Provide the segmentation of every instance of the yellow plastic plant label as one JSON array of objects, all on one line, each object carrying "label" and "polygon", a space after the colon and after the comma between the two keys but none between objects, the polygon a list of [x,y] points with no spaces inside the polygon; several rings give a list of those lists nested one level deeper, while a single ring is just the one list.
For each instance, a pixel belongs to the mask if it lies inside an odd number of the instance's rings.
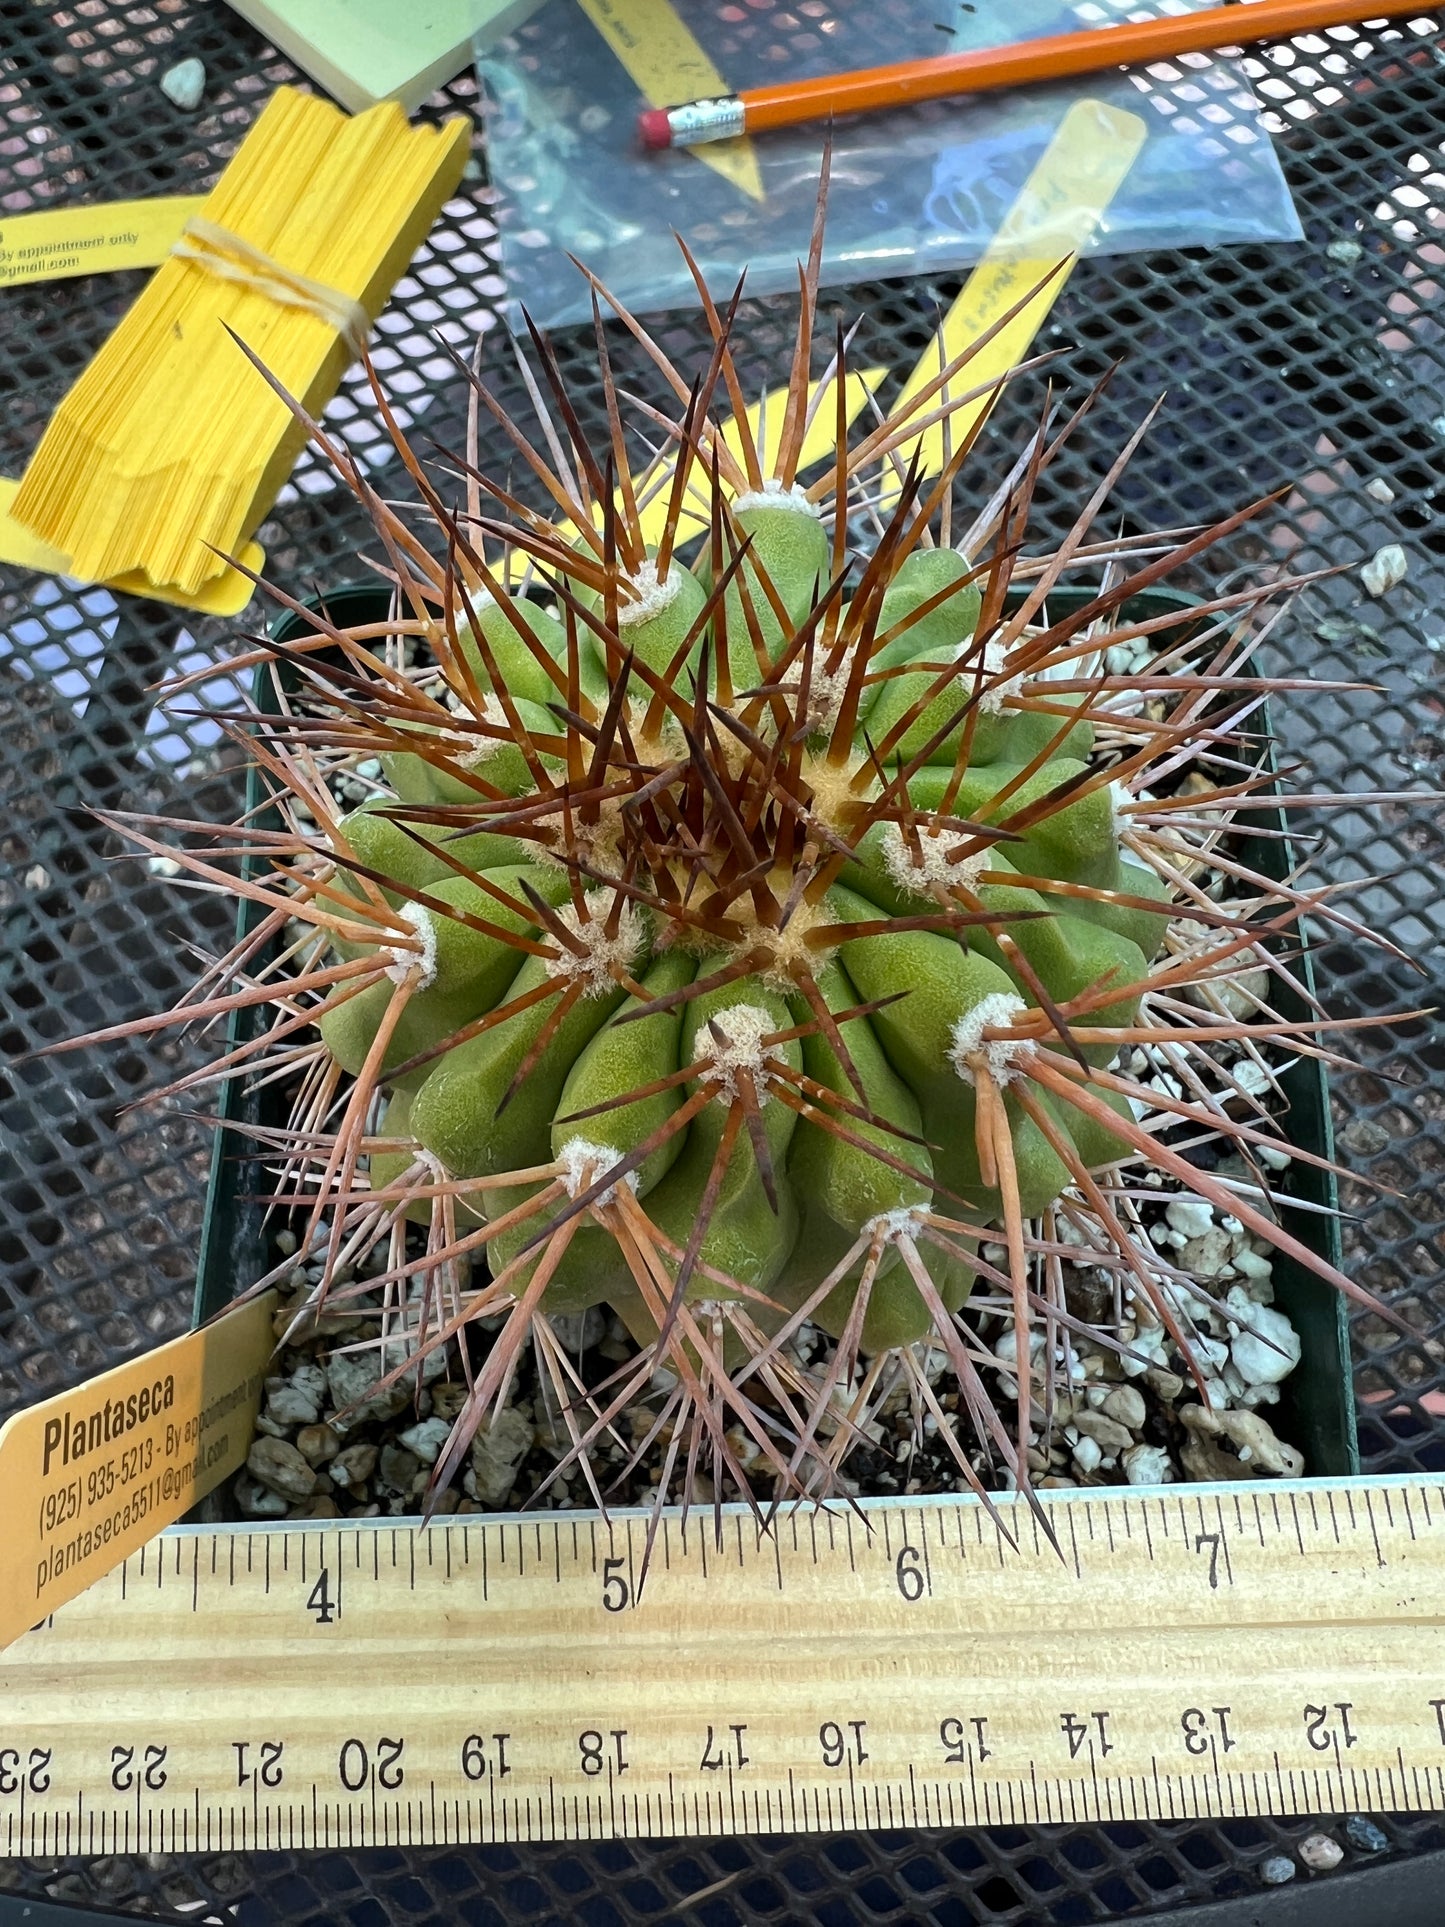
[{"label": "yellow plastic plant label", "polygon": [[[117,591],[144,596],[208,614],[225,617],[237,615],[248,605],[256,589],[252,581],[238,570],[227,566],[193,598],[135,576],[121,578],[103,585]],[[20,482],[12,478],[0,477],[0,563],[60,575],[71,575],[69,559],[17,521],[9,511]],[[244,546],[240,559],[246,567],[259,573],[264,567],[265,556],[262,547],[253,541]]]},{"label": "yellow plastic plant label", "polygon": [[[785,386],[770,391],[762,402],[747,409],[747,427],[758,448],[764,472],[771,472],[786,411],[787,391]],[[802,472],[832,453],[836,444],[836,398],[830,382],[828,394],[815,413],[801,446],[798,471]],[[888,369],[872,367],[846,375],[845,399],[846,419],[849,426],[886,378]],[[639,521],[644,540],[651,545],[659,544],[666,525],[669,491],[662,487],[639,505]],[[706,526],[706,518],[685,496],[681,514],[684,536]],[[736,459],[742,460],[742,439],[735,420],[729,417],[722,430],[722,441]],[[821,383],[813,381],[809,388],[809,404],[815,402]],[[598,508],[595,518],[599,527],[603,518]]]},{"label": "yellow plastic plant label", "polygon": [[[965,392],[1005,374],[1024,359],[1068,277],[1071,256],[1088,243],[1137,156],[1147,132],[1142,119],[1095,100],[1083,100],[1070,109],[942,323],[940,340],[927,349],[903,384],[898,403],[919,393],[941,368],[1036,287],[1040,292],[954,377],[952,392]],[[834,451],[837,412],[827,400],[815,414],[801,453],[800,473]],[[769,429],[781,430],[787,390],[780,387],[746,412],[753,437],[762,436],[765,471],[773,459]],[[847,419],[850,425],[889,371],[870,367],[847,376]],[[921,432],[923,478],[941,473],[945,463],[943,428],[937,423]],[[907,439],[897,451],[898,469],[881,486],[878,505],[883,513],[896,503],[915,441]],[[993,403],[987,396],[954,412],[948,429],[954,448]],[[659,538],[666,517],[667,491],[656,492],[642,507],[643,534],[650,543]],[[742,446],[735,423],[728,421],[723,438],[736,455]],[[935,395],[919,411],[923,417],[940,404]],[[1060,262],[1068,262],[1044,287],[1038,286]],[[685,503],[684,520],[698,520]]]},{"label": "yellow plastic plant label", "polygon": [[202,209],[206,196],[174,196],[53,209],[0,219],[0,287],[47,281],[92,273],[158,265],[168,254],[188,220]]},{"label": "yellow plastic plant label", "polygon": [[[581,7],[652,107],[677,106],[696,99],[726,95],[732,91],[669,0],[578,0]],[[756,202],[766,199],[752,142],[746,138],[707,144],[688,151],[693,158],[714,169]]]},{"label": "yellow plastic plant label", "polygon": [[100,1578],[240,1467],[249,1451],[273,1334],[274,1293],[266,1292],[201,1328],[10,1418],[0,1430],[0,1480],[5,1526],[0,1542],[0,1646],[7,1644]]},{"label": "yellow plastic plant label", "polygon": [[[1092,237],[1142,147],[1147,131],[1142,118],[1090,98],[1072,105],[943,321],[940,343],[923,356],[902,390],[894,409],[920,391],[952,359],[1040,283],[1061,262],[1069,263],[960,371],[951,386],[956,394],[1002,376],[1027,357],[1031,344],[1067,281],[1073,259]],[[945,466],[943,423],[926,428],[920,437],[923,477],[939,474]],[[984,396],[953,414],[948,425],[950,444],[956,449],[995,399]],[[898,501],[899,477],[913,456],[914,442],[904,442],[896,452],[900,468],[882,491],[881,510]],[[945,398],[940,394],[922,406],[920,415],[929,413]]]}]

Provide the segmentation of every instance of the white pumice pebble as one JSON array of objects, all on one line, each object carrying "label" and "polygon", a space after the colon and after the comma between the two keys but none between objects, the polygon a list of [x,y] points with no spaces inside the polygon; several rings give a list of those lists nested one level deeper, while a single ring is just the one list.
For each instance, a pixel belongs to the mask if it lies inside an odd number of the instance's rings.
[{"label": "white pumice pebble", "polygon": [[1299,1843],[1298,1854],[1301,1861],[1309,1870],[1316,1872],[1330,1871],[1341,1863],[1344,1857],[1344,1850],[1336,1840],[1321,1831],[1308,1835]]},{"label": "white pumice pebble", "polygon": [[1269,1275],[1272,1271],[1272,1261],[1269,1256],[1255,1251],[1252,1246],[1246,1243],[1237,1251],[1234,1261],[1236,1267],[1243,1276],[1250,1278],[1260,1278]]},{"label": "white pumice pebble", "polygon": [[1173,1471],[1167,1450],[1160,1446],[1142,1444],[1132,1447],[1123,1457],[1123,1467],[1127,1483],[1133,1486],[1153,1485],[1173,1482]]},{"label": "white pumice pebble", "polygon": [[1374,598],[1381,598],[1407,577],[1409,564],[1403,548],[1397,544],[1387,544],[1379,549],[1371,560],[1360,570],[1360,579],[1367,593]]},{"label": "white pumice pebble", "polygon": [[424,1464],[430,1465],[435,1463],[451,1431],[450,1425],[444,1420],[436,1418],[428,1418],[398,1434],[400,1442]]},{"label": "white pumice pebble", "polygon": [[1182,1196],[1175,1199],[1166,1207],[1165,1216],[1171,1226],[1184,1233],[1187,1238],[1201,1237],[1214,1226],[1214,1209],[1206,1200],[1190,1196]]},{"label": "white pumice pebble", "polygon": [[1271,1077],[1269,1071],[1252,1059],[1241,1059],[1231,1067],[1233,1076],[1240,1089],[1248,1096],[1259,1097],[1271,1088]]},{"label": "white pumice pebble", "polygon": [[192,112],[199,106],[204,94],[207,76],[204,64],[199,58],[192,57],[176,63],[163,74],[159,83],[162,93],[182,112]]},{"label": "white pumice pebble", "polygon": [[1251,1330],[1242,1330],[1231,1344],[1231,1357],[1246,1384],[1277,1383],[1286,1377],[1298,1363],[1301,1355],[1301,1341],[1291,1322],[1283,1313],[1269,1306],[1253,1305],[1249,1315]]}]

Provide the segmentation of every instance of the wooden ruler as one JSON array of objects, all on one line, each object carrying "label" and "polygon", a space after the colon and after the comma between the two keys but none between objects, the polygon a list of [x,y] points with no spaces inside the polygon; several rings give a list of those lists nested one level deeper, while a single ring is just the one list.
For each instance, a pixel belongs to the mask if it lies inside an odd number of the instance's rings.
[{"label": "wooden ruler", "polygon": [[1445,1479],[1407,1478],[1046,1495],[1059,1555],[1021,1504],[1004,1501],[1013,1547],[971,1499],[863,1503],[857,1510],[788,1511],[764,1534],[744,1509],[662,1524],[644,1582],[645,1517],[556,1514],[522,1519],[169,1530],[0,1656],[0,1843],[21,1855],[360,1846],[1445,1808]]}]

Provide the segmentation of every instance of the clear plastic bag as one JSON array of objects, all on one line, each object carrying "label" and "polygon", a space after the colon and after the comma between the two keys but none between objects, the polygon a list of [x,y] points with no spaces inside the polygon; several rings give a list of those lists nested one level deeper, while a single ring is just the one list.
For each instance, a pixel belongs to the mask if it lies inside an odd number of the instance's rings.
[{"label": "clear plastic bag", "polygon": [[[672,234],[686,236],[715,294],[728,293],[746,266],[750,294],[792,289],[814,211],[825,129],[811,125],[770,134],[751,143],[762,199],[703,159],[706,149],[643,153],[636,136],[639,88],[575,0],[549,0],[520,30],[479,58],[508,292],[507,320],[518,328],[523,306],[540,325],[561,326],[590,316],[589,292],[567,255],[578,255],[629,306],[642,312],[694,304],[697,296]],[[1290,195],[1248,85],[1234,63],[1189,54],[1145,70],[1109,71],[1030,89],[950,99],[840,122],[835,129],[824,278],[830,284],[961,267],[977,260],[1071,105],[1097,99],[1140,116],[1148,129],[1143,147],[1088,246],[1092,253],[1302,238]],[[774,0],[676,0],[678,13],[731,89],[747,89],[779,74],[822,74],[1140,17],[1127,0],[976,0],[856,0],[853,6],[803,0],[792,10]],[[1171,12],[1208,0],[1165,0]],[[627,13],[628,0],[607,0],[613,16]]]}]

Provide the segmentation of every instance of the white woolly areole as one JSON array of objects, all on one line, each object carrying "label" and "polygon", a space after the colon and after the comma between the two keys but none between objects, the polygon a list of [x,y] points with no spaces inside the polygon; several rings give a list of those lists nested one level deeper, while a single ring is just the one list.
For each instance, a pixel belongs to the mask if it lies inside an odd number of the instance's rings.
[{"label": "white woolly areole", "polygon": [[618,603],[618,628],[626,629],[659,615],[670,606],[680,592],[682,581],[682,570],[673,564],[665,578],[660,578],[655,563],[648,561],[643,564],[637,575],[623,578],[624,582],[634,592],[635,600]]},{"label": "white woolly areole", "polygon": [[[492,760],[501,749],[508,746],[510,738],[496,738],[461,732],[448,732],[449,737],[459,745],[455,761],[464,768],[473,769]],[[501,702],[494,694],[486,693],[482,697],[477,719],[493,727],[508,728],[508,720]]]},{"label": "white woolly areole", "polygon": [[[714,1095],[716,1101],[731,1105],[738,1095],[737,1076],[739,1071],[751,1072],[756,1080],[766,1071],[769,1054],[761,1040],[777,1028],[776,1019],[766,1008],[739,1002],[715,1013],[710,1021],[700,1028],[696,1041],[699,1054],[710,1062],[709,1078],[715,1084]],[[758,1094],[761,1101],[766,1101],[766,1093],[759,1087]]]},{"label": "white woolly areole", "polygon": [[611,910],[610,902],[601,916],[583,915],[569,902],[555,911],[557,919],[585,948],[582,956],[559,944],[559,955],[546,961],[547,974],[555,979],[582,982],[585,996],[595,997],[617,987],[612,967],[630,968],[640,953],[647,935],[641,916],[633,903],[623,904],[614,936],[606,930]]},{"label": "white woolly areole", "polygon": [[[849,684],[853,660],[850,652],[842,657],[836,668],[830,671],[821,661],[815,660],[810,673],[806,716],[795,712],[801,696],[803,669],[801,659],[791,665],[780,680],[780,687],[785,698],[795,706],[794,724],[813,734],[830,734],[840,715]],[[763,720],[764,730],[773,722],[769,711]]]},{"label": "white woolly areole", "polygon": [[880,846],[889,877],[901,891],[925,897],[954,884],[972,889],[990,859],[987,845],[955,861],[949,861],[953,851],[965,848],[972,839],[970,833],[920,826],[916,828],[917,852],[900,824],[891,820],[884,827]]},{"label": "white woolly areole", "polygon": [[809,499],[805,490],[796,483],[786,486],[776,478],[768,478],[760,489],[746,492],[736,497],[732,505],[734,513],[757,507],[791,509],[821,523],[823,518],[821,508]]},{"label": "white woolly areole", "polygon": [[988,641],[984,646],[982,657],[982,672],[988,683],[980,695],[979,707],[984,714],[996,714],[1000,712],[1005,701],[1017,696],[1022,686],[1023,678],[1018,675],[997,681],[991,679],[1002,676],[1007,662],[1007,653],[1002,643],[996,638]]},{"label": "white woolly areole", "polygon": [[1028,1009],[1024,1001],[1011,993],[995,992],[986,996],[958,1019],[953,1028],[949,1059],[960,1078],[968,1084],[976,1083],[976,1068],[980,1060],[996,1085],[1006,1085],[1017,1073],[1018,1066],[1035,1054],[1036,1046],[1030,1039],[1001,1039],[984,1042],[983,1033],[986,1029],[1007,1026]]},{"label": "white woolly areole", "polygon": [[1133,804],[1138,799],[1124,786],[1116,782],[1109,786],[1112,834],[1116,843],[1128,831],[1134,827],[1132,815],[1126,813],[1126,806]]},{"label": "white woolly areole", "polygon": [[924,1214],[927,1207],[916,1205],[896,1208],[875,1215],[861,1226],[860,1235],[885,1245],[896,1245],[903,1241],[916,1239],[924,1224]]},{"label": "white woolly areole", "polygon": [[392,960],[385,965],[385,974],[396,984],[410,983],[414,990],[426,990],[436,977],[437,935],[431,916],[425,908],[416,904],[407,904],[401,907],[402,918],[412,926],[420,940],[420,949],[394,945],[386,952]]},{"label": "white woolly areole", "polygon": [[[600,1145],[582,1136],[567,1139],[556,1157],[561,1169],[558,1175],[569,1197],[575,1199],[600,1177],[621,1162],[621,1154],[613,1147]],[[615,1201],[617,1185],[613,1183],[592,1202],[599,1208]],[[619,1179],[635,1194],[638,1187],[638,1174],[630,1170]]]}]

